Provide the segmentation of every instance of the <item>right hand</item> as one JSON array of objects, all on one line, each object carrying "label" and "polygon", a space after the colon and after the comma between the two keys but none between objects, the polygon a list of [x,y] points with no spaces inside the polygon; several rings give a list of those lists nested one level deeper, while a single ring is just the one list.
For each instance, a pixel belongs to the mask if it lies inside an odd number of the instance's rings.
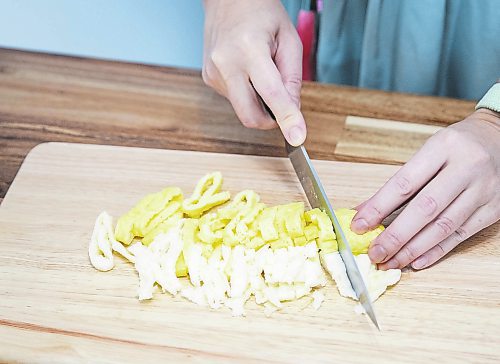
[{"label": "right hand", "polygon": [[[205,0],[206,16],[205,20],[203,81],[229,100],[242,124],[249,128],[270,129],[279,126],[289,143],[296,146],[304,142],[306,135],[306,125],[300,110],[300,95],[302,76],[302,45],[299,37],[284,8],[279,0],[232,1],[228,0]],[[276,116],[276,121],[272,119],[259,99],[258,94]]]}]

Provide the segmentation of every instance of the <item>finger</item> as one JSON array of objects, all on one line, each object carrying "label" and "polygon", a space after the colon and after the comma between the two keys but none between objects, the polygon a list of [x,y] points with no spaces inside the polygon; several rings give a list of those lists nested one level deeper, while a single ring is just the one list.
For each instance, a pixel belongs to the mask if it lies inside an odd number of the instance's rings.
[{"label": "finger", "polygon": [[255,89],[272,111],[285,137],[290,144],[297,146],[304,142],[306,134],[306,127],[304,119],[297,105],[292,99],[285,87],[280,74],[278,70],[270,57],[265,57],[253,62],[249,73],[251,81]]},{"label": "finger", "polygon": [[280,72],[283,83],[290,96],[297,106],[300,108],[300,95],[302,83],[302,43],[294,28],[289,32],[281,32],[278,36],[278,42],[279,46],[274,59],[278,70]]},{"label": "finger", "polygon": [[205,84],[213,89],[222,96],[227,97],[227,93],[225,85],[223,81],[222,76],[218,68],[210,61],[204,61],[204,65],[202,69],[202,78]]},{"label": "finger", "polygon": [[459,228],[455,232],[431,249],[425,253],[412,263],[412,267],[415,269],[421,269],[426,268],[438,261],[463,241],[488,226],[494,223],[500,219],[500,212],[499,208],[500,198],[498,198],[496,202],[493,201],[481,207]]},{"label": "finger", "polygon": [[403,268],[428,251],[452,234],[482,205],[478,198],[480,191],[472,189],[466,189],[435,219],[416,235],[394,255],[391,259],[377,267],[383,270],[395,268]]},{"label": "finger", "polygon": [[351,229],[358,234],[364,233],[374,228],[378,225],[395,210],[420,190],[442,167],[446,161],[445,151],[437,147],[431,139],[414,156],[369,199],[358,206],[356,214],[351,224]]},{"label": "finger", "polygon": [[247,78],[242,75],[226,78],[227,97],[231,103],[236,113],[242,124],[249,128],[266,129],[271,129],[277,127],[277,124],[265,110],[262,104],[258,99],[257,95]]},{"label": "finger", "polygon": [[445,168],[419,192],[399,215],[371,244],[368,253],[372,261],[376,263],[382,263],[388,260],[402,248],[406,243],[449,205],[465,188],[468,182],[467,178],[457,178],[455,169],[449,168]]}]

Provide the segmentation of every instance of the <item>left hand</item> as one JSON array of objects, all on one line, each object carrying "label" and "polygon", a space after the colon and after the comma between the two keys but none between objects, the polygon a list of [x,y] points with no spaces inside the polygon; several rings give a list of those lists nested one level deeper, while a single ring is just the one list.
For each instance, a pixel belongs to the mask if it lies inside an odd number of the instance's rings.
[{"label": "left hand", "polygon": [[358,211],[351,225],[352,230],[358,233],[362,233],[375,227],[400,206],[409,201],[407,205],[395,220],[371,243],[368,253],[373,263],[378,263],[379,269],[403,268],[409,264],[415,269],[425,268],[436,262],[467,238],[500,219],[500,114],[484,109],[479,109],[462,121],[452,125],[433,135],[415,155],[371,198],[357,207]]}]

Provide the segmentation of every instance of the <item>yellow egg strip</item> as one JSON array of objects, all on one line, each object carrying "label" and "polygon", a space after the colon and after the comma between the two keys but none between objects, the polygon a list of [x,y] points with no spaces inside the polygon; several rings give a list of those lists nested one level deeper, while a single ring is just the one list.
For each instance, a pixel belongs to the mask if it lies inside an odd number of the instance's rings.
[{"label": "yellow egg strip", "polygon": [[[349,295],[342,283],[347,280],[342,274],[343,264],[339,255],[337,241],[332,224],[326,213],[318,209],[306,211],[302,202],[266,207],[258,194],[250,190],[241,191],[228,204],[213,210],[229,200],[229,192],[220,192],[223,178],[218,171],[204,176],[198,183],[192,196],[183,202],[182,191],[176,187],[170,187],[145,197],[127,213],[120,218],[113,233],[111,217],[104,212],[98,217],[89,247],[90,262],[99,270],[111,270],[114,264],[112,251],[116,251],[135,264],[139,277],[138,300],[152,299],[155,283],[174,296],[178,293],[196,303],[218,308],[224,305],[232,309],[234,315],[244,315],[243,305],[254,294],[257,304],[269,304],[273,307],[281,307],[283,301],[297,299],[326,284],[324,274],[319,261],[335,280],[341,294]],[[372,240],[383,230],[383,226],[365,234],[357,235],[349,229],[356,210],[338,209],[336,214],[357,259],[364,259],[364,267],[371,272],[368,287],[377,297],[400,278],[400,271],[390,273],[378,272],[365,253]],[[191,285],[187,287],[177,277],[188,277]],[[135,243],[126,248],[115,239],[115,234],[118,239],[126,244]],[[317,291],[312,295],[321,296],[321,292]]]},{"label": "yellow egg strip", "polygon": [[[269,207],[260,202],[260,196],[252,190],[241,191],[226,205],[213,212],[205,213],[209,210],[228,201],[229,192],[220,192],[222,185],[222,176],[219,171],[205,175],[198,183],[191,197],[182,202],[182,191],[176,187],[169,187],[157,193],[147,195],[133,208],[118,220],[115,233],[118,240],[128,245],[134,238],[143,237],[142,244],[148,246],[158,234],[167,232],[187,215],[194,224],[189,224],[193,241],[201,243],[202,255],[208,258],[217,246],[223,244],[231,247],[242,245],[257,250],[267,244],[274,250],[294,246],[303,246],[314,241],[323,254],[339,251],[333,227],[328,216],[323,211],[316,209],[305,211],[303,202],[299,202]],[[365,253],[371,241],[383,230],[381,225],[374,231],[361,235],[354,234],[350,229],[344,229],[355,255]],[[349,226],[355,211],[346,209],[340,209],[336,211],[342,226]],[[185,275],[183,256],[178,259],[178,274]]]},{"label": "yellow egg strip", "polygon": [[159,225],[170,217],[181,208],[181,202],[183,197],[181,189],[177,187],[169,187],[157,193],[149,194],[142,199],[127,213],[118,219],[115,231],[115,236],[117,240],[127,245],[129,245],[135,237],[143,237],[155,229]]},{"label": "yellow egg strip", "polygon": [[187,216],[196,218],[201,216],[206,211],[214,207],[224,203],[230,199],[230,193],[226,191],[224,192],[219,192],[222,185],[222,176],[220,172],[214,172],[204,176],[197,184],[193,193],[190,198],[184,200],[182,207],[183,211]]}]

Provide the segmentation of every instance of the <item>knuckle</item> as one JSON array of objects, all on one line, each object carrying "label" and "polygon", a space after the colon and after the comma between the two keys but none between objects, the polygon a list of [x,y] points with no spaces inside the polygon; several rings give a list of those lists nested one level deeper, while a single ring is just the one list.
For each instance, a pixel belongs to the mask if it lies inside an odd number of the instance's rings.
[{"label": "knuckle", "polygon": [[206,67],[203,67],[202,72],[202,79],[205,84],[209,86],[210,86],[210,84],[211,80],[208,74],[207,69]]},{"label": "knuckle", "polygon": [[455,223],[449,218],[445,216],[442,216],[435,220],[435,225],[438,229],[441,238],[443,238],[451,234],[455,229]]},{"label": "knuckle", "polygon": [[[491,188],[491,186],[487,181],[486,183],[482,185],[480,189],[478,189],[478,191],[476,199],[476,203],[480,206],[486,205],[487,204],[494,198],[495,192],[495,187]],[[500,186],[500,182],[496,186]]]},{"label": "knuckle", "polygon": [[374,226],[381,222],[385,217],[382,213],[379,207],[374,204],[373,197],[371,199],[366,201],[357,207],[358,211],[356,215],[356,219],[363,219],[367,222],[369,226]]},{"label": "knuckle", "polygon": [[248,117],[240,117],[240,120],[243,125],[248,128],[256,128],[260,125],[259,124],[255,119]]},{"label": "knuckle", "polygon": [[[266,96],[266,98],[273,99],[280,95],[279,94],[278,88],[272,83],[270,82],[268,82],[268,84],[262,88],[262,94]],[[286,117],[291,115],[286,115],[282,118],[285,119]]]},{"label": "knuckle", "polygon": [[387,229],[388,230],[385,230],[386,235],[385,237],[388,244],[391,250],[395,250],[400,248],[403,244],[404,242],[403,240],[398,233],[396,233]]},{"label": "knuckle", "polygon": [[287,90],[289,95],[293,102],[297,105],[300,103],[300,92],[302,85],[302,81],[301,77],[297,74],[291,74],[286,76],[284,80],[284,85]]},{"label": "knuckle", "polygon": [[433,265],[443,257],[446,255],[446,251],[442,245],[442,243],[438,243],[438,244],[433,247],[433,248],[423,255],[427,258],[426,265],[422,268],[426,268]]},{"label": "knuckle", "polygon": [[425,254],[428,257],[426,267],[430,266],[434,264],[442,258],[447,254],[447,250],[445,249],[444,242],[442,241],[436,245],[429,251]]},{"label": "knuckle", "polygon": [[248,31],[241,34],[240,39],[240,45],[243,50],[246,50],[255,48],[257,35],[251,32],[248,32]]},{"label": "knuckle", "polygon": [[224,68],[228,61],[227,53],[224,51],[219,49],[215,49],[210,53],[209,58],[210,61],[216,68],[221,69],[219,68]]},{"label": "knuckle", "polygon": [[471,155],[473,156],[473,160],[472,163],[483,171],[487,170],[491,170],[495,168],[495,161],[493,155],[491,154],[481,146],[478,146]]},{"label": "knuckle", "polygon": [[436,200],[432,196],[425,194],[423,194],[417,198],[416,204],[417,206],[424,215],[425,216],[432,216],[435,212],[436,211],[438,206]]},{"label": "knuckle", "polygon": [[263,116],[258,116],[255,120],[255,128],[263,130],[267,130],[272,129],[277,127],[278,125],[274,120],[269,117]]},{"label": "knuckle", "polygon": [[490,178],[487,179],[487,185],[486,187],[489,192],[490,190],[491,195],[487,197],[490,197],[490,199],[494,199],[496,195],[500,197],[500,168],[495,174],[495,175]]},{"label": "knuckle", "polygon": [[435,260],[437,260],[442,257],[446,254],[446,251],[443,246],[443,242],[441,242],[436,245],[436,255]]},{"label": "knuckle", "polygon": [[454,147],[460,145],[463,139],[463,138],[462,134],[458,131],[453,129],[454,128],[445,128],[437,133],[436,136],[440,138],[440,142],[444,143],[447,147]]},{"label": "knuckle", "polygon": [[455,230],[454,237],[457,242],[460,243],[467,239],[469,235],[465,228],[462,226]]},{"label": "knuckle", "polygon": [[404,259],[399,258],[399,259],[396,257],[399,263],[400,263],[400,267],[403,267],[410,263],[419,257],[419,256],[415,251],[410,248],[406,246],[402,248],[401,253],[401,254]]},{"label": "knuckle", "polygon": [[291,112],[288,112],[281,116],[280,116],[279,120],[280,124],[285,128],[288,129],[296,125],[297,121],[296,114],[295,114]]},{"label": "knuckle", "polygon": [[380,209],[376,206],[371,204],[368,204],[363,207],[363,217],[366,221],[367,219],[368,224],[372,226],[377,224],[381,222],[382,221],[384,217]]},{"label": "knuckle", "polygon": [[423,255],[427,258],[427,262],[423,268],[429,267],[430,266],[434,264],[447,254],[447,252],[443,246],[443,242],[441,242],[436,245],[433,248]]},{"label": "knuckle", "polygon": [[409,196],[413,194],[414,190],[414,189],[409,179],[403,176],[397,176],[394,181],[400,195],[403,196]]},{"label": "knuckle", "polygon": [[300,89],[302,85],[302,80],[301,76],[297,73],[292,73],[287,75],[285,81],[284,80],[285,86],[286,86],[295,88]]},{"label": "knuckle", "polygon": [[214,65],[210,63],[206,63],[208,64],[205,64],[202,70],[202,78],[205,83],[209,86],[213,86],[215,78],[216,71],[215,73]]},{"label": "knuckle", "polygon": [[454,149],[458,148],[463,153],[465,162],[467,161],[466,165],[475,169],[485,170],[485,168],[491,170],[495,168],[495,158],[485,147],[479,140],[471,138],[471,136],[464,132],[453,128],[446,128],[436,133],[436,142],[442,145],[449,149]]}]

